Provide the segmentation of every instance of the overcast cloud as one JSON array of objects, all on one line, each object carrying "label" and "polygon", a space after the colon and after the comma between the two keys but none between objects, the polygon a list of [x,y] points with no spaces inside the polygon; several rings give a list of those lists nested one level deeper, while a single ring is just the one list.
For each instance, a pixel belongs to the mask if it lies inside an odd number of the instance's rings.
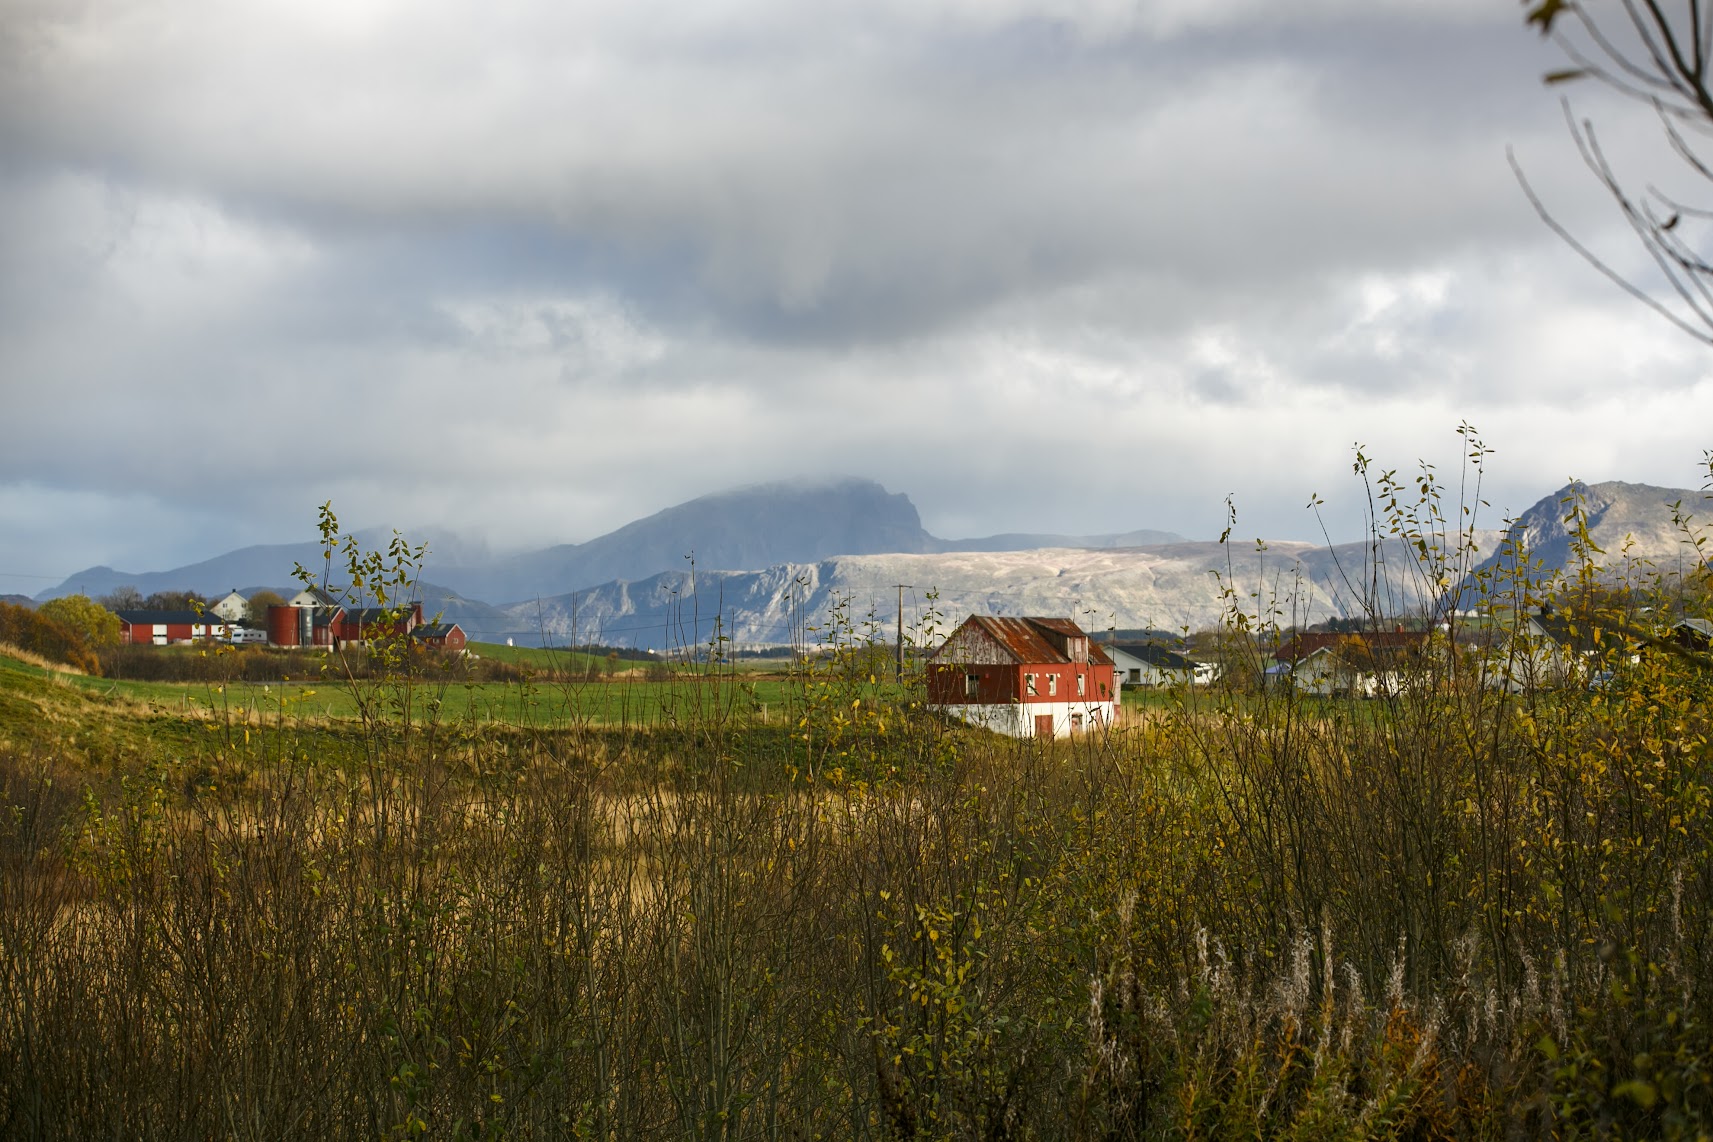
[{"label": "overcast cloud", "polygon": [[[1695,486],[1713,404],[1712,356],[1602,281],[1538,223],[1505,163],[1511,145],[1564,221],[1628,273],[1646,270],[1567,140],[1556,93],[1539,82],[1561,59],[1504,0],[1141,0],[726,0],[701,4],[210,0],[0,0],[0,373],[7,431],[0,455],[0,591],[33,592],[90,563],[155,570],[246,544],[311,538],[315,505],[329,498],[352,526],[444,527],[507,547],[582,540],[682,499],[753,481],[848,472],[910,494],[939,535],[1161,528],[1212,538],[1235,492],[1243,533],[1313,539],[1312,492],[1341,540],[1360,524],[1350,447],[1359,440],[1388,468],[1429,460],[1454,480],[1463,420],[1494,446],[1487,487],[1496,522],[1575,476]],[[1573,92],[1622,167],[1657,182],[1669,171],[1647,116],[1589,90]]]}]

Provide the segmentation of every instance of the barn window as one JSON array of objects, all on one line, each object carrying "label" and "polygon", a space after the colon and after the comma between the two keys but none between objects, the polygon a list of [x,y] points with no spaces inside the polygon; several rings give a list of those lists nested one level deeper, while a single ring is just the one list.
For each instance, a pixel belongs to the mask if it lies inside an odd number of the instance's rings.
[{"label": "barn window", "polygon": [[965,676],[965,696],[973,698],[978,696],[979,688],[979,675],[974,673],[967,673]]},{"label": "barn window", "polygon": [[1033,673],[1025,673],[1024,678],[1026,695],[1034,697],[1037,693],[1037,686],[1036,675]]},{"label": "barn window", "polygon": [[1076,676],[1076,686],[1077,696],[1080,698],[1085,696],[1085,676],[1080,673]]},{"label": "barn window", "polygon": [[1056,696],[1058,688],[1058,675],[1055,673],[1048,675],[1048,692],[1049,696]]}]

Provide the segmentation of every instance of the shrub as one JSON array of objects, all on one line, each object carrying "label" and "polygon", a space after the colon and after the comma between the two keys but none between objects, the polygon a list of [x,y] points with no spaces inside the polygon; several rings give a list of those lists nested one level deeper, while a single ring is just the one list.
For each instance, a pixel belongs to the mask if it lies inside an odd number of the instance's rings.
[{"label": "shrub", "polygon": [[0,603],[0,644],[13,645],[56,663],[60,663],[91,673],[100,673],[100,663],[80,633],[44,614],[16,605]]}]

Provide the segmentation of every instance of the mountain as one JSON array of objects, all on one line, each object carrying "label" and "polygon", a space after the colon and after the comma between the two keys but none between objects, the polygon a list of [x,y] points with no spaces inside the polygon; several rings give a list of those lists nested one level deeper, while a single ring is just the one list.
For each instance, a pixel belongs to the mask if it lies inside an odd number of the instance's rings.
[{"label": "mountain", "polygon": [[755,570],[783,563],[811,562],[842,555],[1023,550],[1049,546],[1107,547],[1178,541],[1180,537],[1160,530],[1087,537],[1019,533],[964,540],[943,540],[925,531],[912,500],[868,479],[847,478],[827,483],[767,483],[706,496],[669,508],[582,544],[561,545],[486,566],[439,568],[436,575],[472,595],[498,601],[546,597],[615,580],[635,580],[666,572],[698,568],[712,570]]},{"label": "mountain", "polygon": [[[324,551],[318,541],[287,544],[251,545],[202,561],[160,572],[130,572],[99,565],[75,573],[58,585],[36,595],[37,602],[70,594],[103,596],[122,586],[132,586],[145,596],[162,591],[193,590],[214,599],[234,589],[247,596],[265,588],[289,596],[300,589],[293,577],[294,566],[301,565],[318,581],[322,578]],[[406,537],[413,542],[428,544],[433,552],[448,548],[472,555],[478,551],[447,531],[430,529]],[[353,533],[365,550],[384,550],[393,535],[391,529],[369,528]],[[341,559],[335,551],[333,568],[336,573]]]},{"label": "mountain", "polygon": [[[582,544],[566,544],[498,560],[442,531],[407,531],[408,540],[429,542],[430,555],[423,573],[460,605],[477,600],[511,601],[550,597],[609,581],[638,579],[690,567],[725,570],[749,570],[852,554],[1019,550],[1047,546],[1113,547],[1180,540],[1170,532],[1146,531],[1085,537],[1020,534],[947,541],[927,533],[908,495],[890,493],[875,481],[849,478],[825,483],[772,483],[713,494],[669,508]],[[245,594],[262,586],[284,590],[296,563],[317,572],[323,552],[316,542],[248,547],[169,571],[137,573],[96,566],[79,572],[38,596],[41,600],[75,592],[98,596],[129,584],[145,595],[164,590],[194,590],[213,596],[236,588]],[[384,547],[392,533],[382,528],[357,533],[366,548]]]},{"label": "mountain", "polygon": [[1150,547],[842,556],[813,563],[788,563],[753,572],[669,572],[632,582],[615,581],[587,590],[505,608],[517,619],[519,641],[590,642],[667,650],[705,644],[717,631],[739,644],[817,644],[841,607],[847,620],[889,635],[897,618],[897,583],[914,584],[905,595],[905,624],[921,639],[932,596],[941,634],[969,614],[1074,616],[1090,628],[1201,629],[1219,624],[1229,605],[1288,624],[1363,614],[1364,583],[1387,614],[1420,608],[1437,593],[1407,545],[1394,541],[1384,544],[1375,563],[1368,543],[1327,547],[1297,542],[1239,545],[1188,543]]},{"label": "mountain", "polygon": [[1605,553],[1599,561],[1607,563],[1624,558],[1648,561],[1663,572],[1674,572],[1696,560],[1693,539],[1673,519],[1674,513],[1703,521],[1702,527],[1713,520],[1713,495],[1704,492],[1614,481],[1595,484],[1571,483],[1539,501],[1515,520],[1510,532],[1532,556],[1550,568],[1563,568],[1572,565],[1575,535],[1570,512],[1579,503],[1585,514],[1588,538]]},{"label": "mountain", "polygon": [[1536,579],[1575,568],[1577,537],[1573,511],[1581,507],[1594,561],[1609,572],[1616,572],[1626,563],[1631,574],[1644,578],[1653,572],[1672,578],[1695,566],[1700,557],[1713,558],[1713,542],[1698,556],[1694,538],[1713,525],[1713,494],[1703,491],[1613,481],[1594,484],[1571,483],[1543,498],[1517,517],[1505,534],[1506,543],[1492,545],[1490,554],[1461,587],[1460,607],[1476,602],[1475,581],[1514,566],[1513,551],[1520,547],[1535,566],[1530,573]]},{"label": "mountain", "polygon": [[486,565],[436,568],[436,576],[470,595],[497,600],[525,599],[618,579],[634,579],[687,566],[692,555],[696,566],[713,569],[750,569],[790,560],[814,560],[837,554],[926,550],[932,538],[922,529],[918,513],[906,494],[891,494],[874,481],[847,479],[825,484],[763,484],[698,498],[636,521],[586,543],[555,546]]}]

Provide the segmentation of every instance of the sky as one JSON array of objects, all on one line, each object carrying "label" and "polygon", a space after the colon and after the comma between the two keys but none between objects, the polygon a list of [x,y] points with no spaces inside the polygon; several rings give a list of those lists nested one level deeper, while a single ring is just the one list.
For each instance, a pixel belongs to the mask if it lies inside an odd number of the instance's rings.
[{"label": "sky", "polygon": [[1576,155],[1560,100],[1591,121],[1625,177],[1670,186],[1674,171],[1649,113],[1587,84],[1543,85],[1565,58],[1508,0],[612,0],[0,0],[0,592],[34,593],[91,564],[156,571],[253,543],[308,541],[325,500],[349,526],[436,530],[500,551],[580,541],[694,496],[761,481],[857,474],[911,495],[930,531],[953,538],[1020,530],[1083,534],[1155,528],[1211,539],[1225,528],[1230,495],[1241,536],[1355,539],[1365,508],[1354,448],[1407,479],[1428,462],[1454,499],[1464,478],[1465,423],[1485,442],[1484,522],[1520,512],[1573,477],[1699,487],[1713,418],[1713,353],[1626,297],[1542,226],[1506,162],[1509,147],[1560,221],[1625,274],[1647,283],[1646,259]]}]

